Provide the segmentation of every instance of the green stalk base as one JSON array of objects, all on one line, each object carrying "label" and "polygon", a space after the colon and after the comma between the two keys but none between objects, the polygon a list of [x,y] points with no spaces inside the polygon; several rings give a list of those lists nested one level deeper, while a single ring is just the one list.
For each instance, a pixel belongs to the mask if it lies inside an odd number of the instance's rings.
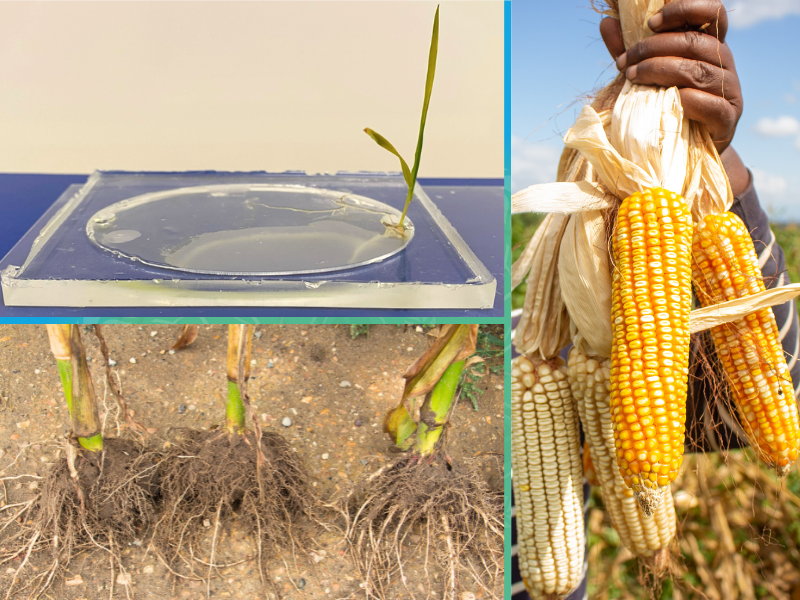
[{"label": "green stalk base", "polygon": [[464,368],[463,360],[450,365],[436,384],[431,394],[429,406],[423,405],[422,411],[432,411],[435,415],[436,427],[432,429],[425,423],[421,421],[418,426],[415,447],[415,452],[422,456],[429,456],[435,451],[448,417],[459,381]]},{"label": "green stalk base", "polygon": [[79,437],[78,440],[79,444],[85,449],[92,452],[98,452],[103,450],[103,439],[101,434],[96,434],[96,435],[86,438]]},{"label": "green stalk base", "polygon": [[226,426],[229,433],[233,433],[240,434],[244,432],[245,428],[245,409],[241,398],[238,383],[228,380],[228,396],[226,408]]},{"label": "green stalk base", "polygon": [[72,415],[72,385],[71,362],[70,360],[57,359],[57,366],[61,381],[65,399],[67,404],[70,415]]}]

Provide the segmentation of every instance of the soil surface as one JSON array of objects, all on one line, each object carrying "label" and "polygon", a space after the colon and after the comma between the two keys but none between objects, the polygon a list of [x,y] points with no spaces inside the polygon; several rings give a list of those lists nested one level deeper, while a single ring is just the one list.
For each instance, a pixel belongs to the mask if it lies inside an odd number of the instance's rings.
[{"label": "soil surface", "polygon": [[[371,325],[367,334],[352,339],[350,325],[259,325],[253,344],[253,364],[247,389],[264,431],[280,432],[305,463],[322,502],[331,502],[397,456],[382,426],[384,413],[398,403],[403,387],[402,373],[433,341],[428,329],[416,326]],[[227,327],[223,325],[201,326],[195,343],[173,354],[168,350],[180,333],[180,326],[146,325],[112,325],[103,329],[124,395],[135,419],[148,427],[148,445],[162,450],[171,438],[170,428],[210,429],[224,423]],[[0,325],[0,519],[8,514],[2,508],[34,497],[42,477],[62,454],[69,423],[58,374],[43,325]],[[234,523],[219,534],[214,562],[225,566],[216,571],[208,589],[203,581],[173,577],[156,555],[146,534],[123,551],[125,573],[110,570],[108,557],[99,552],[76,555],[65,578],[50,588],[49,597],[73,600],[84,598],[199,599],[204,597],[262,599],[278,597],[259,578],[253,541]],[[336,519],[327,519],[328,530],[313,530],[308,555],[283,551],[269,566],[281,598],[299,600],[361,598],[365,594]],[[503,390],[502,355],[489,359],[494,371],[474,380],[478,410],[462,395],[451,422],[446,452],[456,461],[474,464],[491,489],[503,493]],[[105,381],[99,344],[88,326],[83,333],[107,437],[130,437]],[[421,597],[428,580],[438,591],[442,575],[433,564],[426,575],[419,560],[408,558],[406,588],[398,584],[397,598]],[[207,575],[211,543],[196,549],[198,574]],[[482,587],[465,579],[463,599],[488,597]],[[0,568],[0,590],[7,590],[10,572],[19,566],[21,558]],[[502,596],[502,575],[494,585],[494,594]]]}]

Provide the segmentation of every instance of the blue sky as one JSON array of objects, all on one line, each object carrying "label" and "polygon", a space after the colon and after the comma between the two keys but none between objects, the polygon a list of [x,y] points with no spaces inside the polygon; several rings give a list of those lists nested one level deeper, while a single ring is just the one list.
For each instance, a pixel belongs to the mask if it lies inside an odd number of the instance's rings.
[{"label": "blue sky", "polygon": [[[612,79],[617,72],[598,32],[600,17],[591,7],[590,0],[515,0],[512,4],[512,91],[511,146],[512,192],[532,184],[554,181],[558,158],[563,147],[562,138],[582,108],[586,96]],[[744,111],[732,145],[755,174],[756,187],[762,203],[775,220],[800,221],[800,35],[800,0],[731,0],[726,3],[730,24],[727,41],[733,53],[743,90]]]}]

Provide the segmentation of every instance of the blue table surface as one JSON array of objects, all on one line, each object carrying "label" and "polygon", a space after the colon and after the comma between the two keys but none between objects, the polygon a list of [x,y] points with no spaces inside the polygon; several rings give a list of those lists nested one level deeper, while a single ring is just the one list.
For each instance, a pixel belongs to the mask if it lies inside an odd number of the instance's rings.
[{"label": "blue table surface", "polygon": [[[419,182],[449,220],[478,257],[497,280],[494,308],[481,310],[393,310],[298,308],[171,308],[62,308],[10,307],[0,304],[0,319],[53,318],[83,320],[97,318],[270,318],[300,318],[304,319],[339,318],[355,321],[365,318],[439,318],[458,320],[475,318],[487,322],[499,322],[504,313],[504,262],[503,258],[504,236],[504,207],[494,202],[464,201],[461,197],[448,193],[455,188],[503,187],[503,179],[420,178]],[[0,252],[0,257],[5,256],[69,185],[85,183],[88,175],[24,174],[0,174]],[[467,213],[471,222],[480,222],[484,225],[479,232],[467,226]],[[482,217],[476,220],[476,212]]]}]

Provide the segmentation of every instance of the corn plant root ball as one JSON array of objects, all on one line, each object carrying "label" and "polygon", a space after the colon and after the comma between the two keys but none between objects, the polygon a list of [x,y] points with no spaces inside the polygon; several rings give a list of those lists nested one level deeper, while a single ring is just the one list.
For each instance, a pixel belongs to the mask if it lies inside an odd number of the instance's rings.
[{"label": "corn plant root ball", "polygon": [[[179,564],[195,564],[200,570],[193,576],[206,577],[203,564],[194,560],[180,561],[181,557],[196,556],[202,538],[213,554],[223,528],[233,517],[254,539],[263,582],[267,582],[266,561],[275,555],[275,548],[303,549],[308,533],[305,527],[318,523],[317,500],[311,490],[310,479],[302,462],[283,437],[277,433],[263,432],[261,444],[264,460],[258,469],[256,434],[249,431],[242,434],[231,434],[224,430],[197,431],[183,429],[176,430],[172,443],[159,467],[162,495],[162,510],[153,537],[173,569],[180,569]],[[204,556],[203,561],[213,563],[210,556]]]},{"label": "corn plant root ball", "polygon": [[427,593],[448,599],[461,598],[460,591],[466,579],[471,578],[482,588],[487,598],[493,598],[494,583],[503,578],[503,495],[492,491],[471,466],[450,462],[442,452],[428,457],[405,456],[384,467],[353,488],[342,502],[342,511],[347,523],[346,535],[368,596],[385,600],[398,597],[417,597],[418,590],[397,589],[397,581],[403,582],[403,570],[411,568],[408,560],[412,555],[424,561],[425,573],[430,565],[441,566],[443,580],[431,581]]},{"label": "corn plant root ball", "polygon": [[15,593],[14,598],[38,598],[69,568],[74,555],[81,552],[108,552],[114,569],[120,566],[121,551],[134,541],[143,537],[154,517],[159,488],[157,472],[158,454],[141,446],[138,442],[125,439],[105,439],[103,452],[78,452],[73,464],[78,477],[73,477],[66,457],[59,459],[44,478],[39,493],[16,519],[23,526],[12,533],[9,526],[0,536],[3,550],[0,554],[0,562],[8,558],[22,558],[9,562],[18,571],[10,577],[8,594]]}]

